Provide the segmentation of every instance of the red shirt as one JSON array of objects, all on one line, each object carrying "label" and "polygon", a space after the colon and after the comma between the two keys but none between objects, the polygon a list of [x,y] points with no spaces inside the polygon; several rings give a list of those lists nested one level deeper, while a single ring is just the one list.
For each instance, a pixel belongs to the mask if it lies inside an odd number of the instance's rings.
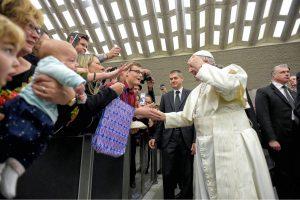
[{"label": "red shirt", "polygon": [[134,92],[133,93],[133,88],[130,89],[128,86],[128,85],[125,81],[124,86],[125,84],[124,91],[120,96],[120,99],[130,105],[134,107],[135,107],[136,101],[136,96]]}]

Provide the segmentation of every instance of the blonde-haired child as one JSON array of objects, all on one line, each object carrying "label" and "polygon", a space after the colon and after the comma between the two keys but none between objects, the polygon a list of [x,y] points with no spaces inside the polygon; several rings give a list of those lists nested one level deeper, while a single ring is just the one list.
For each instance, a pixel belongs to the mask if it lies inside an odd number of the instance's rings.
[{"label": "blonde-haired child", "polygon": [[17,63],[16,55],[24,44],[25,40],[25,36],[24,33],[20,27],[19,27],[3,15],[0,15],[0,88],[6,84],[8,74],[13,70],[12,66]]}]

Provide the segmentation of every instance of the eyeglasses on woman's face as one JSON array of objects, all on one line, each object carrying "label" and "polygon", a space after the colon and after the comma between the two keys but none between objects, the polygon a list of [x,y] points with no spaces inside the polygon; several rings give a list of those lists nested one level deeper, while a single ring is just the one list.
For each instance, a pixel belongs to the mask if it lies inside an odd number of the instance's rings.
[{"label": "eyeglasses on woman's face", "polygon": [[42,32],[41,28],[35,25],[31,22],[30,22],[26,25],[26,29],[31,32],[31,33],[36,34],[40,36],[42,33]]}]

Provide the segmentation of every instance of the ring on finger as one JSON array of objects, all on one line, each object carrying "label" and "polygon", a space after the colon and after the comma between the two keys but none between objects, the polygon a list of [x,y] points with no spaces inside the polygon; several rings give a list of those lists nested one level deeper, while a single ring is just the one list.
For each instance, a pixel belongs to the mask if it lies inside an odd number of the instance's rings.
[{"label": "ring on finger", "polygon": [[47,89],[43,86],[41,86],[42,92],[45,93],[45,89]]}]

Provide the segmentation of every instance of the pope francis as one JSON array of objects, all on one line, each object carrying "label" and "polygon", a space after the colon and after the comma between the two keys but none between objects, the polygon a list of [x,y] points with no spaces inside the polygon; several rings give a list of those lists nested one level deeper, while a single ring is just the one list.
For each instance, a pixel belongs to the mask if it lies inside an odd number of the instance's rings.
[{"label": "pope francis", "polygon": [[188,60],[189,70],[201,83],[190,93],[184,108],[182,112],[164,113],[158,111],[161,120],[165,121],[165,128],[172,128],[188,126],[194,124],[197,134],[196,141],[196,154],[194,158],[194,198],[199,199],[273,199],[275,198],[269,173],[261,146],[256,133],[251,126],[244,110],[248,106],[245,92],[247,81],[247,74],[242,68],[234,64],[232,64],[222,69],[215,67],[214,59],[211,53],[206,51],[198,51]]}]

